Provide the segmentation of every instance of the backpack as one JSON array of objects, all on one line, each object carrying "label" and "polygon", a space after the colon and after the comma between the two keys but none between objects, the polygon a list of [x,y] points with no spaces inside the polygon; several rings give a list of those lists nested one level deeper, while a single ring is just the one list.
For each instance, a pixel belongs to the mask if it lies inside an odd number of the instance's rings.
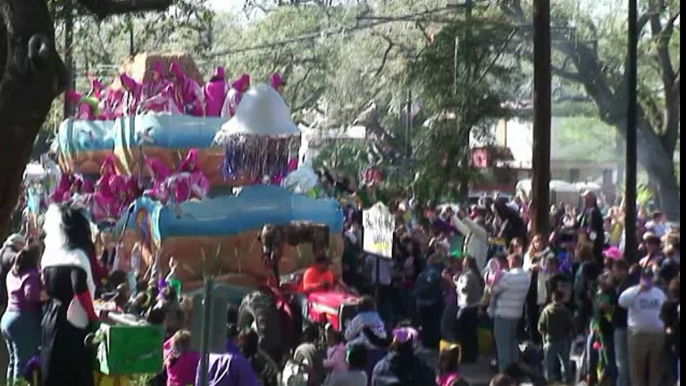
[{"label": "backpack", "polygon": [[430,306],[439,303],[443,298],[441,283],[442,278],[440,270],[434,267],[428,267],[419,274],[415,284],[415,293],[417,300],[417,304],[421,306]]}]

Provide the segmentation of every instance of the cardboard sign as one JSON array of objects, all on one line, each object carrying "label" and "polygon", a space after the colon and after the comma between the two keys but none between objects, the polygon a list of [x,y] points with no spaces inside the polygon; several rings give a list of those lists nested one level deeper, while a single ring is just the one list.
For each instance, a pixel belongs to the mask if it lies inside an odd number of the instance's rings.
[{"label": "cardboard sign", "polygon": [[393,243],[393,239],[395,228],[395,218],[390,212],[386,206],[381,203],[377,203],[368,210],[363,211],[363,225],[364,229],[363,236],[363,250],[368,253],[387,258],[392,258]]}]

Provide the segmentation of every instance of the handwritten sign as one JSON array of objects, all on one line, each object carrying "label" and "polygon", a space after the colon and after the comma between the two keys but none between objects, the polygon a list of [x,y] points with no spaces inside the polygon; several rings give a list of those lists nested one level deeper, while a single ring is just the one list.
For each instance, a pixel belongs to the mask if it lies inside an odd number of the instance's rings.
[{"label": "handwritten sign", "polygon": [[363,238],[363,248],[365,252],[387,258],[392,258],[393,241],[393,237],[395,229],[395,219],[386,206],[381,203],[377,203],[368,210],[363,211],[363,225],[364,229]]}]

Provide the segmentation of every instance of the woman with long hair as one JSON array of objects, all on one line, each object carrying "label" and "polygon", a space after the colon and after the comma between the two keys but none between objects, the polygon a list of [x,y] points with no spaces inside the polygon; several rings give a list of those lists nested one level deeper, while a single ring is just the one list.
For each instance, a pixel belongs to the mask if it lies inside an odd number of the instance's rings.
[{"label": "woman with long hair", "polygon": [[478,269],[477,264],[475,259],[471,257],[465,257],[462,262],[462,272],[456,282],[458,307],[459,309],[457,317],[458,325],[458,338],[462,345],[464,354],[463,359],[466,363],[473,363],[477,360],[479,351],[478,338],[478,327],[479,321],[478,312],[484,289],[485,283]]},{"label": "woman with long hair", "polygon": [[461,348],[457,345],[453,345],[441,351],[438,358],[436,385],[439,386],[455,386],[459,385],[462,378],[458,371],[459,366],[461,359]]},{"label": "woman with long hair", "polygon": [[9,356],[9,364],[7,370],[7,380],[11,383],[20,379],[24,376],[27,364],[32,357],[37,354],[40,345],[41,317],[40,302],[41,284],[38,266],[40,255],[39,247],[35,244],[29,244],[16,255],[11,269],[6,278],[6,282],[8,297],[8,305],[0,323],[2,335],[7,345]]}]

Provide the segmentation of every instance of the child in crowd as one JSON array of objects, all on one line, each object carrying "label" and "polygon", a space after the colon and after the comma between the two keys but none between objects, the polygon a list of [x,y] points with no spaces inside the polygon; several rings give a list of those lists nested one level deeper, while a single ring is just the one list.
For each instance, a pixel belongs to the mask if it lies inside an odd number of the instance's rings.
[{"label": "child in crowd", "polygon": [[369,340],[363,330],[368,330],[377,338],[384,341],[387,337],[385,325],[379,314],[376,310],[375,302],[370,296],[365,296],[360,299],[358,306],[358,313],[345,330],[344,336],[347,342],[347,348],[356,345],[363,345],[369,349],[378,349],[378,347]]},{"label": "child in crowd", "polygon": [[497,303],[497,296],[493,296],[492,291],[494,287],[502,278],[506,272],[505,265],[500,257],[494,257],[489,261],[485,270],[484,271],[484,280],[486,285],[484,291],[484,295],[482,301],[482,306],[486,308],[488,315],[492,317]]},{"label": "child in crowd", "polygon": [[346,347],[343,341],[342,335],[339,331],[335,330],[331,324],[327,324],[326,329],[326,338],[328,347],[326,359],[324,361],[325,368],[333,373],[347,370],[348,366],[346,360]]},{"label": "child in crowd", "polygon": [[363,345],[355,345],[347,349],[346,359],[349,369],[342,371],[333,373],[329,376],[323,386],[367,386],[368,382],[368,374],[364,371],[368,361],[367,350]]},{"label": "child in crowd", "polygon": [[560,290],[555,290],[552,295],[553,302],[544,308],[539,319],[538,327],[544,342],[544,371],[546,379],[550,382],[554,381],[557,366],[558,362],[561,366],[562,376],[565,382],[572,382],[572,376],[570,360],[571,343],[574,336],[574,329],[575,321],[573,315],[564,303],[565,297],[565,292]]},{"label": "child in crowd", "polygon": [[167,386],[186,386],[190,384],[194,384],[198,365],[201,356],[198,352],[191,350],[191,333],[187,330],[180,330],[164,343],[164,365],[167,375]]},{"label": "child in crowd", "polygon": [[440,352],[438,360],[436,382],[437,386],[456,386],[462,378],[458,371],[461,354],[461,348],[457,345],[451,345]]}]

